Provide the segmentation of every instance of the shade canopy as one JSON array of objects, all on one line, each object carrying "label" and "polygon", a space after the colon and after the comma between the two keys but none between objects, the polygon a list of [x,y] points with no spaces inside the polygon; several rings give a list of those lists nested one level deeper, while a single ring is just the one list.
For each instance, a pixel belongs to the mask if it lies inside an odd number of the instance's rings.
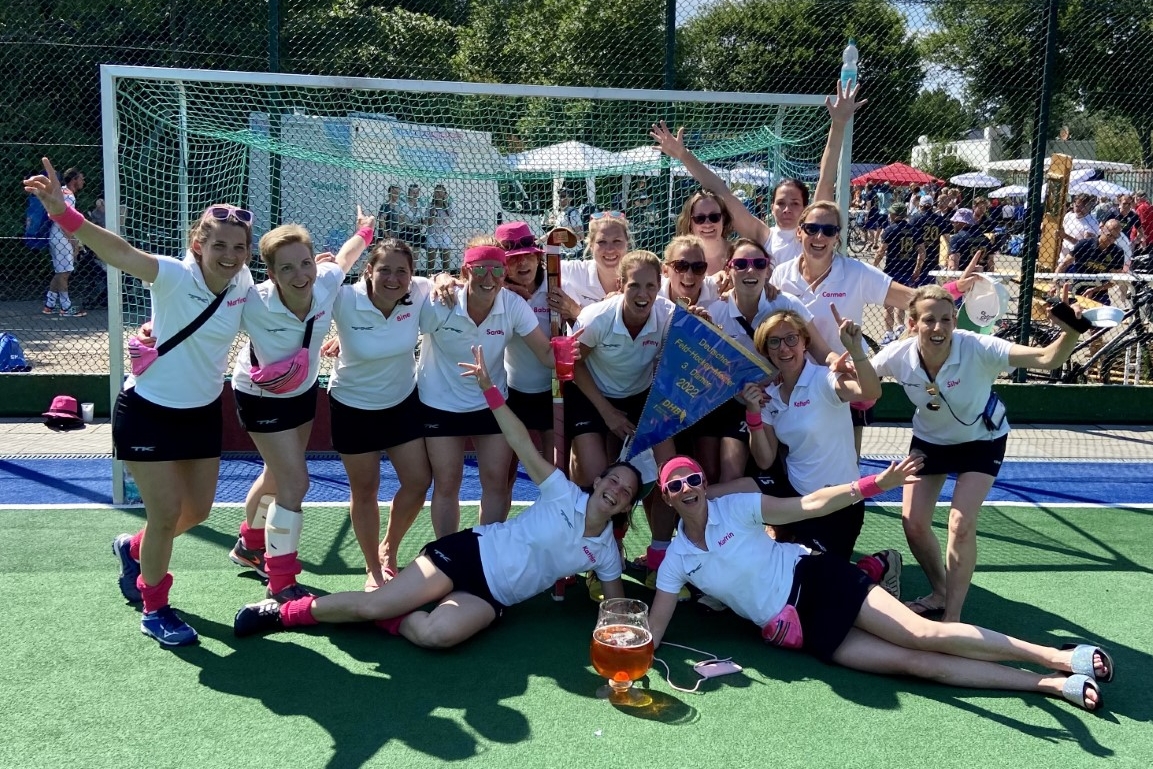
[{"label": "shade canopy", "polygon": [[1001,180],[989,175],[978,172],[972,172],[955,176],[950,178],[950,183],[954,185],[969,188],[986,188],[997,187],[1001,184]]},{"label": "shade canopy", "polygon": [[579,173],[591,171],[602,171],[621,166],[622,162],[615,153],[577,141],[568,141],[508,156],[508,163],[514,170],[528,172],[534,171],[539,172]]},{"label": "shade canopy", "polygon": [[987,196],[991,199],[1001,199],[1026,197],[1028,193],[1028,188],[1023,185],[1009,185],[990,191]]},{"label": "shade canopy", "polygon": [[897,162],[880,168],[852,179],[852,185],[859,186],[871,183],[910,184],[920,184],[943,183],[941,180],[926,173],[903,163]]},{"label": "shade canopy", "polygon": [[1121,185],[1103,180],[1095,180],[1093,181],[1084,181],[1070,186],[1069,190],[1070,194],[1088,194],[1100,198],[1112,198],[1122,195],[1132,194],[1133,191]]}]

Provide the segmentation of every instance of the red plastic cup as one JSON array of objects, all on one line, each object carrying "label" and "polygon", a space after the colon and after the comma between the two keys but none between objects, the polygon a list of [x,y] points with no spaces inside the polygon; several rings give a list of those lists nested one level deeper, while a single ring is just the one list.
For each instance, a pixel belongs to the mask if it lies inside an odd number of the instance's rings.
[{"label": "red plastic cup", "polygon": [[557,337],[550,340],[554,358],[557,381],[571,381],[574,376],[574,368],[576,344],[576,340],[570,337]]}]

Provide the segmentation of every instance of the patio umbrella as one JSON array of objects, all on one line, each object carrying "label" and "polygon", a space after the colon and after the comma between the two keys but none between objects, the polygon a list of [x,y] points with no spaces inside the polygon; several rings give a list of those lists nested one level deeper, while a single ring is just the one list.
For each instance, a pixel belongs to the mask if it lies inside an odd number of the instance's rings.
[{"label": "patio umbrella", "polygon": [[923,184],[940,183],[941,180],[906,164],[898,162],[877,169],[852,179],[851,184],[855,186],[860,186],[870,183],[885,183],[901,185],[910,184]]},{"label": "patio umbrella", "polygon": [[969,188],[980,188],[997,187],[1001,185],[1001,181],[994,177],[978,172],[971,172],[949,178],[950,183],[959,186]]},{"label": "patio umbrella", "polygon": [[1089,194],[1099,198],[1114,198],[1120,195],[1132,194],[1131,190],[1118,184],[1102,180],[1080,182],[1071,186],[1069,190],[1071,194]]},{"label": "patio umbrella", "polygon": [[1027,196],[1028,188],[1023,185],[1008,185],[989,192],[987,196],[992,199],[1014,198]]}]

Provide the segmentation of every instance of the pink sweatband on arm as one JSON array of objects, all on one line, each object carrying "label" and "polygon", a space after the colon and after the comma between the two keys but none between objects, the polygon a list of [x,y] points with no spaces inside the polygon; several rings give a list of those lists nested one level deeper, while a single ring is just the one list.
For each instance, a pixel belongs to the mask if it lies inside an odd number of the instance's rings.
[{"label": "pink sweatband on arm", "polygon": [[872,475],[863,477],[859,480],[858,484],[862,497],[869,498],[877,496],[881,494],[883,490],[876,481],[877,475]]},{"label": "pink sweatband on arm", "polygon": [[484,391],[484,395],[486,402],[490,409],[494,410],[505,404],[505,399],[498,387],[494,385]]},{"label": "pink sweatband on arm", "polygon": [[366,242],[366,244],[371,244],[373,239],[374,231],[373,227],[365,226],[357,230],[356,235]]},{"label": "pink sweatband on arm", "polygon": [[951,281],[943,285],[943,289],[949,293],[953,298],[955,300],[963,298],[963,293],[959,288],[957,281]]},{"label": "pink sweatband on arm", "polygon": [[70,235],[75,233],[86,221],[85,217],[71,205],[68,205],[64,213],[52,215],[48,217],[59,226],[65,232]]},{"label": "pink sweatband on arm", "polygon": [[760,412],[753,412],[746,412],[745,419],[747,427],[751,430],[756,430],[763,429],[763,421]]}]

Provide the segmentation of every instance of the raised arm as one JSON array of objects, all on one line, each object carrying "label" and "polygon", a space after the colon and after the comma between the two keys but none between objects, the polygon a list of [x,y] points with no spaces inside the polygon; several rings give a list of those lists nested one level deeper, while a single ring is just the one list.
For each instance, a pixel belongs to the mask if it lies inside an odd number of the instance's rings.
[{"label": "raised arm", "polygon": [[482,391],[504,436],[533,481],[538,486],[557,469],[539,453],[524,425],[505,403],[504,397],[493,384],[489,375],[481,346],[473,346],[474,363],[462,362],[458,364],[464,370],[460,376],[474,377]]},{"label": "raised arm", "polygon": [[135,248],[122,238],[87,220],[73,208],[74,216],[68,213],[70,208],[66,203],[55,171],[48,157],[43,157],[42,163],[48,178],[37,176],[24,180],[23,186],[26,193],[34,194],[44,206],[47,212],[69,235],[88,247],[105,263],[130,274],[146,282],[155,282],[159,269],[158,260],[153,256]]},{"label": "raised arm", "polygon": [[908,483],[916,483],[919,479],[915,476],[924,463],[921,456],[909,456],[899,462],[892,462],[888,468],[878,475],[865,477],[852,483],[822,488],[803,497],[777,498],[763,495],[761,501],[761,514],[763,522],[768,525],[780,525],[823,516],[847,506],[863,498],[867,498]]},{"label": "raised arm", "polygon": [[369,215],[365,215],[358,204],[357,208],[356,233],[345,242],[336,256],[336,262],[343,272],[347,274],[367,247],[371,246],[374,232],[376,219]]},{"label": "raised arm", "polygon": [[835,197],[835,190],[841,152],[848,123],[858,109],[866,104],[868,100],[856,101],[858,86],[854,81],[843,86],[839,81],[834,96],[827,97],[825,103],[830,115],[831,121],[827,142],[822,157],[818,182],[812,201],[833,201]]},{"label": "raised arm", "polygon": [[765,470],[772,466],[779,449],[779,442],[772,427],[766,428],[761,420],[761,415],[766,395],[758,383],[749,383],[744,386],[741,394],[746,404],[746,423],[748,427],[749,445],[751,455],[759,468]]},{"label": "raised arm", "polygon": [[674,135],[663,121],[652,126],[649,136],[656,142],[663,153],[683,164],[686,169],[703,188],[713,193],[722,199],[730,215],[734,229],[741,235],[762,244],[769,240],[770,228],[763,221],[752,215],[744,205],[729,189],[725,182],[696,157],[683,143],[684,127],[680,128]]},{"label": "raised arm", "polygon": [[1044,348],[1015,344],[1009,349],[1009,365],[1016,368],[1051,370],[1058,368],[1066,362],[1077,345],[1080,334],[1050,310],[1049,319],[1063,331],[1058,338]]},{"label": "raised arm", "polygon": [[838,396],[843,402],[864,401],[875,401],[881,397],[882,391],[880,380],[864,348],[862,328],[850,319],[841,317],[834,303],[829,304],[834,320],[838,323],[841,343],[846,348],[846,355],[851,357],[856,374],[855,378],[840,377],[836,388]]}]

